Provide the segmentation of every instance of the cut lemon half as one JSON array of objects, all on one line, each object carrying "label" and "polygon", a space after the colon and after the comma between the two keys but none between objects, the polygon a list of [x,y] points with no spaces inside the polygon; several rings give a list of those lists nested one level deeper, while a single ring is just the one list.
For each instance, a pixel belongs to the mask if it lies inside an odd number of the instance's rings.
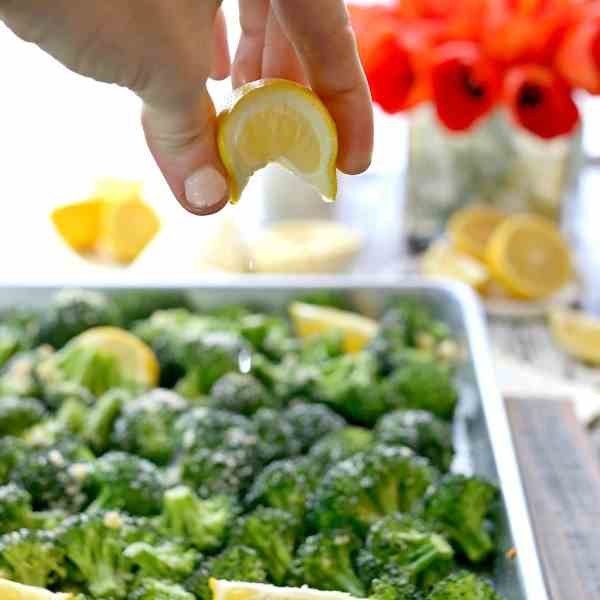
[{"label": "cut lemon half", "polygon": [[29,586],[14,582],[4,579],[0,579],[0,598],[3,600],[74,600],[73,594],[67,593],[57,593],[41,588]]},{"label": "cut lemon half", "polygon": [[526,299],[539,299],[550,295],[558,291],[571,279],[573,274],[570,250],[558,228],[553,222],[538,216],[526,215],[518,215],[508,218],[495,230],[489,241],[486,253],[487,261],[492,273],[513,296]]},{"label": "cut lemon half", "polygon": [[343,336],[345,352],[356,353],[364,349],[377,333],[379,324],[375,321],[356,313],[304,303],[296,302],[291,304],[289,312],[297,334],[302,338],[334,331],[339,331]]},{"label": "cut lemon half", "polygon": [[114,327],[98,327],[87,330],[69,343],[93,348],[100,351],[104,354],[115,357],[118,361],[126,378],[145,387],[153,387],[157,385],[159,377],[159,364],[155,355],[147,345],[130,333],[122,329]]},{"label": "cut lemon half", "polygon": [[209,583],[212,594],[212,600],[352,600],[353,596],[343,592],[314,590],[305,586],[300,588],[286,587],[279,587],[269,584],[229,581],[210,578]]},{"label": "cut lemon half", "polygon": [[421,263],[422,272],[429,277],[436,277],[450,279],[462,282],[477,290],[482,290],[489,281],[489,272],[485,265],[471,256],[457,251],[443,239],[431,245],[424,254]]},{"label": "cut lemon half", "polygon": [[311,90],[291,81],[276,79],[264,79],[244,85],[236,91],[230,108],[219,115],[218,142],[219,152],[229,177],[232,204],[238,201],[252,174],[271,163],[277,163],[294,173],[313,186],[328,200],[334,200],[337,192],[336,164],[338,151],[338,141],[336,125],[324,104]]},{"label": "cut lemon half", "polygon": [[503,212],[493,207],[484,205],[474,205],[458,211],[451,218],[448,225],[448,234],[454,246],[459,250],[481,260],[485,260],[485,254],[488,241],[495,230],[504,220],[506,216]]},{"label": "cut lemon half", "polygon": [[57,231],[63,240],[76,252],[89,252],[94,251],[99,234],[103,201],[99,198],[92,198],[87,200],[66,205],[54,209],[51,214],[51,219]]},{"label": "cut lemon half", "polygon": [[570,354],[578,359],[596,366],[600,366],[600,319],[595,318],[580,311],[556,308],[549,313],[549,320],[550,328],[557,342]]}]

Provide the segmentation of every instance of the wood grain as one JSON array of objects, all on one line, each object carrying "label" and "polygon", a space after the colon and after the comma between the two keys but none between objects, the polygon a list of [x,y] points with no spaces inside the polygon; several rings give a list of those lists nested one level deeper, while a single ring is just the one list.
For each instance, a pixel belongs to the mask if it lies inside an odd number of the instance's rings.
[{"label": "wood grain", "polygon": [[506,403],[535,535],[552,600],[600,600],[600,470],[587,434],[577,421],[571,403],[530,398],[526,400],[507,399]]}]

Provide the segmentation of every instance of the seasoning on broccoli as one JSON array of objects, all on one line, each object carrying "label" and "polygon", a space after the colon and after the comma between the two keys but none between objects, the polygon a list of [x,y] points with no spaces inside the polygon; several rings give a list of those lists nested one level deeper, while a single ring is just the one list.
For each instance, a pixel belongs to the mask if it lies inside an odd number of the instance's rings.
[{"label": "seasoning on broccoli", "polygon": [[334,465],[359,452],[366,450],[372,445],[374,437],[371,431],[364,428],[353,426],[349,426],[328,434],[311,448],[309,455],[323,466],[323,469]]},{"label": "seasoning on broccoli", "polygon": [[251,375],[233,372],[226,374],[215,382],[210,393],[211,405],[216,408],[250,416],[257,412],[262,407],[277,407],[278,404],[261,382]]},{"label": "seasoning on broccoli", "polygon": [[88,389],[74,382],[61,382],[55,385],[45,385],[43,392],[43,403],[52,411],[58,411],[67,401],[76,401],[85,406],[92,406],[95,402],[95,397]]},{"label": "seasoning on broccoli", "polygon": [[377,441],[387,445],[400,445],[410,447],[418,454],[427,457],[441,472],[447,472],[450,468],[454,455],[452,440],[452,428],[450,424],[436,417],[427,411],[415,410],[398,410],[385,415],[378,421],[375,431]]},{"label": "seasoning on broccoli", "polygon": [[257,440],[257,451],[259,460],[265,465],[275,460],[294,456],[300,453],[301,449],[300,441],[294,436],[295,432],[292,426],[286,419],[282,418],[280,412],[269,408],[261,408],[252,416],[252,423],[255,429]]},{"label": "seasoning on broccoli", "polygon": [[355,569],[355,560],[360,546],[360,542],[351,531],[339,530],[334,530],[317,534],[309,537],[301,544],[297,552],[293,568],[295,577],[302,583],[316,589],[348,592],[359,599],[365,596],[365,588]]},{"label": "seasoning on broccoli", "polygon": [[8,397],[0,397],[0,436],[11,435],[17,435],[39,422],[44,418],[46,412],[41,402],[32,398]]},{"label": "seasoning on broccoli", "polygon": [[196,600],[193,594],[186,591],[181,585],[169,581],[165,581],[144,577],[136,582],[134,589],[128,596],[128,600]]},{"label": "seasoning on broccoli", "polygon": [[495,512],[499,498],[499,491],[494,485],[483,479],[456,474],[450,474],[441,479],[426,495],[424,500],[423,517],[433,527],[445,535],[458,550],[472,563],[479,563],[486,559],[497,548],[493,533],[495,527],[494,520]]},{"label": "seasoning on broccoli", "polygon": [[369,600],[426,600],[424,595],[414,585],[407,583],[406,579],[396,575],[390,574],[384,574],[371,582]]},{"label": "seasoning on broccoli", "polygon": [[16,465],[23,461],[27,455],[34,451],[23,439],[11,436],[2,436],[0,439],[0,486],[9,482],[12,476],[12,472]]},{"label": "seasoning on broccoli", "polygon": [[51,529],[57,525],[64,516],[61,511],[34,512],[32,508],[32,499],[30,494],[24,489],[12,483],[0,487],[0,534],[2,534],[21,529]]},{"label": "seasoning on broccoli", "polygon": [[177,543],[164,541],[157,545],[142,541],[138,541],[126,547],[124,551],[124,559],[143,577],[179,581],[191,575],[195,568],[198,558],[197,552]]},{"label": "seasoning on broccoli", "polygon": [[406,514],[395,513],[382,518],[371,526],[368,533],[365,547],[361,552],[358,559],[359,570],[364,580],[372,581],[384,573],[391,573],[426,591],[438,581],[448,575],[453,566],[454,553],[448,542],[440,535],[435,533],[419,520]]},{"label": "seasoning on broccoli", "polygon": [[320,375],[320,370],[318,366],[301,362],[296,354],[287,354],[278,362],[273,362],[265,356],[257,353],[251,357],[251,373],[264,384],[275,397],[284,405],[298,398],[306,398],[310,400],[315,400],[315,387]]},{"label": "seasoning on broccoli", "polygon": [[126,403],[131,400],[132,394],[130,390],[115,388],[102,395],[97,401],[95,405],[90,411],[83,429],[82,436],[94,451],[99,454],[107,450],[115,423]]},{"label": "seasoning on broccoli", "polygon": [[427,600],[503,600],[488,582],[474,574],[461,571],[448,576],[436,585]]},{"label": "seasoning on broccoli", "polygon": [[39,397],[43,396],[44,386],[43,378],[39,372],[40,366],[46,362],[53,354],[52,348],[48,345],[44,345],[29,351],[20,352],[14,355],[3,367],[0,372],[0,396]]}]

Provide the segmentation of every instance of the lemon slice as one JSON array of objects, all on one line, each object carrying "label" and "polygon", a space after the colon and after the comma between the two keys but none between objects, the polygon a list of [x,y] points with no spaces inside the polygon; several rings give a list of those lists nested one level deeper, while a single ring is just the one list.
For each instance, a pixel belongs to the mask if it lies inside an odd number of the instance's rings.
[{"label": "lemon slice", "polygon": [[339,331],[343,335],[345,351],[351,353],[361,352],[378,332],[378,325],[376,321],[355,313],[332,308],[296,302],[289,307],[289,312],[297,334],[301,337],[307,337],[332,331]]},{"label": "lemon slice", "polygon": [[336,125],[325,106],[312,91],[294,82],[278,79],[266,79],[246,84],[235,92],[231,107],[219,115],[218,144],[220,155],[230,180],[231,202],[236,204],[253,173],[273,162],[277,163],[299,176],[314,187],[328,200],[334,200],[337,192],[336,164],[338,149],[338,142]]},{"label": "lemon slice", "polygon": [[119,362],[124,371],[125,376],[132,381],[147,387],[157,386],[159,375],[159,364],[157,358],[149,347],[132,334],[122,329],[114,327],[98,327],[87,330],[69,343],[80,345],[84,347],[92,347],[107,355],[114,356]]},{"label": "lemon slice", "polygon": [[448,225],[448,234],[454,246],[460,251],[481,260],[485,260],[485,253],[488,241],[495,230],[504,220],[506,216],[503,212],[493,207],[484,205],[474,205],[458,211],[451,218]]},{"label": "lemon slice", "polygon": [[36,587],[28,586],[4,579],[0,579],[0,598],[3,600],[74,600],[73,594],[67,593],[55,593],[45,589]]},{"label": "lemon slice", "polygon": [[62,206],[52,210],[51,219],[57,231],[64,241],[76,252],[89,252],[94,250],[99,235],[101,215],[103,201],[98,198],[92,198],[87,200]]},{"label": "lemon slice", "polygon": [[362,243],[360,235],[353,229],[344,225],[328,221],[311,220],[313,221],[299,220],[279,223],[265,230],[250,247],[253,270],[260,273],[335,273],[347,268],[360,250]]},{"label": "lemon slice", "polygon": [[576,358],[596,366],[600,366],[600,320],[579,311],[558,308],[551,311],[549,315],[550,328],[556,340],[567,352]]},{"label": "lemon slice", "polygon": [[300,588],[286,587],[278,587],[273,585],[258,583],[253,583],[219,580],[212,578],[208,581],[212,592],[212,600],[352,600],[353,596],[343,592],[314,590],[305,586]]},{"label": "lemon slice", "polygon": [[459,281],[479,290],[484,289],[489,280],[489,273],[485,265],[471,256],[457,252],[446,241],[442,240],[432,244],[423,256],[421,263],[422,272],[428,276],[445,278]]},{"label": "lemon slice", "polygon": [[494,277],[515,297],[527,299],[539,299],[550,295],[559,290],[571,279],[573,274],[570,250],[556,225],[552,222],[541,217],[526,215],[518,215],[508,218],[495,230],[489,241],[486,253],[488,264]]}]

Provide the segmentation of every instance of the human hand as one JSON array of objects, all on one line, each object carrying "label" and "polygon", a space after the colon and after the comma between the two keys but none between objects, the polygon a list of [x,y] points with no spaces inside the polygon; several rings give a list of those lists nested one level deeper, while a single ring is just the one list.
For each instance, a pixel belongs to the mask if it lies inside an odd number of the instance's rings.
[{"label": "human hand", "polygon": [[[35,0],[0,0],[0,18],[23,39],[37,44],[72,70],[100,81],[121,85],[135,91],[144,101],[142,121],[149,148],[178,201],[189,211],[201,215],[212,214],[225,206],[229,197],[225,171],[217,151],[215,109],[206,88],[207,77],[226,78],[230,66],[224,18],[219,10],[220,0],[138,0],[134,3],[115,0],[82,3],[62,0],[45,3]],[[283,77],[308,82],[327,105],[338,127],[340,139],[339,169],[349,173],[359,173],[369,165],[372,145],[372,117],[369,92],[360,64],[342,0],[240,0],[240,18],[244,32],[234,63],[234,86],[261,77]]]}]

